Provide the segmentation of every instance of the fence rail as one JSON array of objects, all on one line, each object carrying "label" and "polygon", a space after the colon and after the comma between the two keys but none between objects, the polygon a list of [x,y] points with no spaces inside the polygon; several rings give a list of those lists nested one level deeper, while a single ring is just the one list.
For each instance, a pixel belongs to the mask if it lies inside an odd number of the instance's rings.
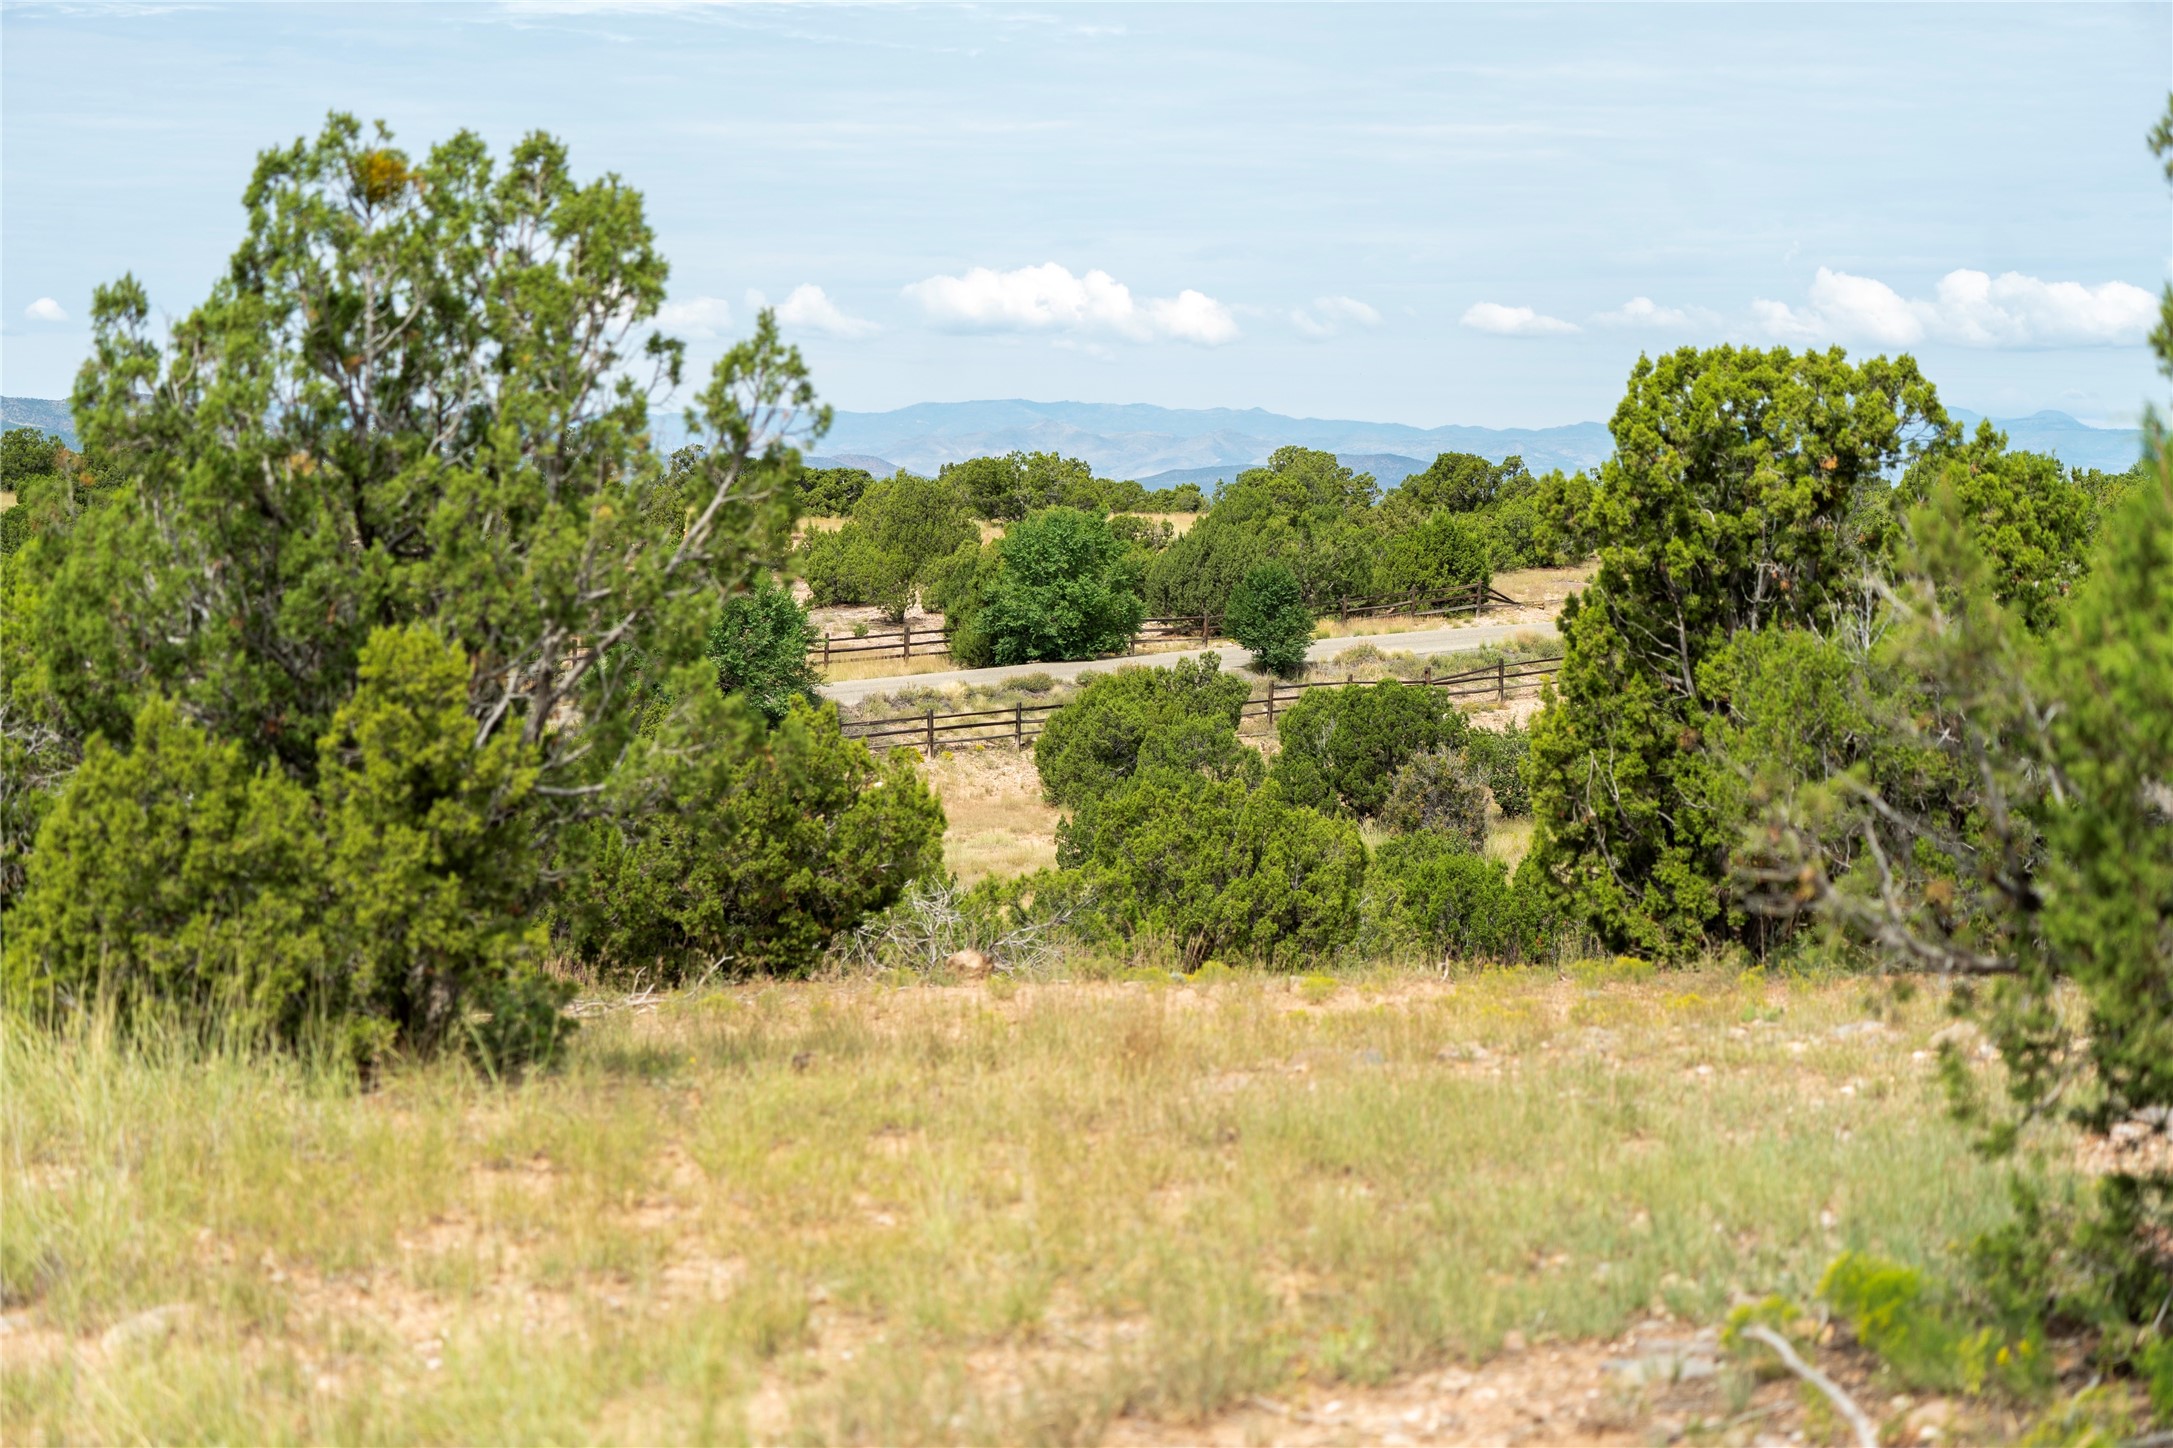
[{"label": "fence rail", "polygon": [[[1521,606],[1489,585],[1476,584],[1436,594],[1415,593],[1347,600],[1337,603],[1332,616],[1340,623],[1372,617],[1444,617],[1462,613],[1482,614],[1492,605]],[[868,655],[894,656],[907,661],[916,655],[949,657],[948,625],[904,625],[894,629],[875,630],[853,635],[825,635],[810,644],[810,659],[826,668],[833,660]],[[1222,636],[1223,614],[1204,614],[1146,618],[1132,641],[1136,644],[1198,639],[1204,645]],[[1319,617],[1324,621],[1332,615],[1324,609]]]},{"label": "fence rail", "polygon": [[[942,748],[982,748],[1008,744],[1021,749],[1038,736],[1050,715],[1061,705],[1020,703],[1004,708],[938,713],[931,709],[918,714],[848,721],[842,726],[846,736],[861,739],[878,752],[900,747],[914,748],[933,758]],[[1414,680],[1387,679],[1356,682],[1359,687],[1393,684],[1442,689],[1450,699],[1491,699],[1500,704],[1535,692],[1560,669],[1558,657],[1497,664],[1436,677],[1429,670]],[[1242,718],[1264,718],[1272,730],[1279,711],[1297,702],[1308,690],[1347,687],[1345,682],[1329,680],[1285,684],[1271,680],[1264,696],[1248,699],[1239,712]]]}]

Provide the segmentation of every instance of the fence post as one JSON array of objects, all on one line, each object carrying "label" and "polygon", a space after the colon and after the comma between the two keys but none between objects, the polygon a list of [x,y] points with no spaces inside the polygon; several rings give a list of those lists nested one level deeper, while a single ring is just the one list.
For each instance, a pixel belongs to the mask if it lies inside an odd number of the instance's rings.
[{"label": "fence post", "polygon": [[904,621],[902,625],[903,634],[902,659],[909,660],[911,656],[911,626],[909,621]]},{"label": "fence post", "polygon": [[926,713],[926,756],[932,762],[936,756],[935,733],[935,712],[931,706]]},{"label": "fence post", "polygon": [[1482,616],[1487,612],[1489,603],[1489,586],[1486,582],[1475,585],[1476,599],[1476,612]]},{"label": "fence post", "polygon": [[1209,623],[1209,616],[1204,610],[1201,619],[1201,641],[1204,647],[1210,642]]},{"label": "fence post", "polygon": [[1338,605],[1339,623],[1346,626],[1348,621],[1348,598],[1339,598]]},{"label": "fence post", "polygon": [[1276,711],[1277,693],[1277,681],[1271,677],[1268,690],[1266,715],[1271,733],[1274,732]]},{"label": "fence post", "polygon": [[1023,701],[1015,701],[1014,711],[1015,739],[1018,748],[1024,750],[1025,742],[1023,731]]},{"label": "fence post", "polygon": [[826,673],[831,663],[831,638],[826,632],[823,637],[823,667]]},{"label": "fence post", "polygon": [[1499,704],[1506,704],[1506,660],[1497,660],[1497,699]]},{"label": "fence post", "polygon": [[1422,685],[1430,687],[1433,682],[1433,671],[1430,661],[1424,668],[1422,672]]}]

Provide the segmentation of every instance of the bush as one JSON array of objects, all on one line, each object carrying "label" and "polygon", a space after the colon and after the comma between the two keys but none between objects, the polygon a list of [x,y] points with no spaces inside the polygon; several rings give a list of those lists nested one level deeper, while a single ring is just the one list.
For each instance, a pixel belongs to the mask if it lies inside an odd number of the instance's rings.
[{"label": "bush", "polygon": [[1052,714],[1034,745],[1035,763],[1049,802],[1073,809],[1117,787],[1135,772],[1149,736],[1193,720],[1220,721],[1233,735],[1250,689],[1244,680],[1220,673],[1216,655],[1208,654],[1196,659],[1182,659],[1170,668],[1129,667],[1087,680],[1076,698]]},{"label": "bush", "polygon": [[[524,1047],[548,1057],[560,1031],[554,1005],[546,1028],[535,1024],[536,1002],[565,995],[534,972],[542,941],[529,909],[536,878],[525,811],[535,766],[516,736],[500,735],[479,748],[466,707],[468,664],[462,652],[419,625],[374,632],[361,653],[358,687],[321,741],[315,793],[271,767],[251,768],[237,742],[215,740],[158,697],[139,710],[129,752],[94,739],[41,831],[24,900],[11,917],[5,972],[9,1000],[42,1011],[82,1009],[103,995],[126,1013],[159,1002],[190,1016],[293,1042],[311,1025],[327,1025],[364,1060],[387,1048],[430,1050],[460,1040],[471,1008],[525,1010]],[[498,1045],[501,1066],[518,1065],[510,1036]]]},{"label": "bush", "polygon": [[1512,721],[1499,730],[1473,727],[1466,732],[1464,746],[1466,756],[1480,772],[1498,808],[1506,818],[1527,818],[1531,811],[1530,789],[1523,772],[1524,762],[1530,753],[1531,737],[1528,730]]},{"label": "bush", "polygon": [[1277,786],[1151,767],[1083,810],[1060,829],[1059,861],[1074,878],[1070,889],[1085,896],[1095,917],[1122,936],[1149,934],[1171,940],[1188,968],[1214,956],[1242,955],[1270,964],[1285,964],[1334,952],[1356,938],[1367,853],[1355,825],[1289,803]]},{"label": "bush", "polygon": [[1439,692],[1429,687],[1386,682],[1307,691],[1279,720],[1281,748],[1271,771],[1293,802],[1372,818],[1384,805],[1393,775],[1411,755],[1430,749],[1462,746],[1466,732],[1465,720]]},{"label": "bush", "polygon": [[739,694],[772,724],[783,718],[796,698],[816,702],[817,674],[809,662],[808,649],[818,634],[790,592],[762,573],[749,591],[729,597],[708,634],[706,656],[715,667],[719,689],[728,694]]},{"label": "bush", "polygon": [[1435,512],[1415,528],[1392,536],[1385,548],[1378,573],[1379,587],[1391,594],[1435,595],[1474,584],[1485,586],[1492,575],[1491,542],[1485,527],[1455,513]]},{"label": "bush", "polygon": [[801,469],[797,479],[799,511],[806,515],[822,517],[844,517],[850,514],[867,488],[876,481],[871,472],[853,467]]},{"label": "bush", "polygon": [[1250,651],[1255,669],[1287,677],[1302,669],[1313,633],[1314,619],[1302,600],[1298,581],[1288,567],[1276,561],[1252,566],[1230,596],[1225,628],[1231,637]]},{"label": "bush", "polygon": [[1125,568],[1128,550],[1102,516],[1060,506],[1039,512],[1014,525],[995,547],[995,569],[978,577],[978,607],[970,617],[975,642],[966,646],[998,665],[1091,658],[1124,650],[1138,630],[1145,610]]},{"label": "bush", "polygon": [[849,523],[835,532],[810,533],[799,545],[800,570],[818,604],[860,604],[881,607],[894,622],[901,619],[937,566],[979,537],[964,496],[955,484],[904,473],[867,485],[856,503]]},{"label": "bush", "polygon": [[1464,752],[1438,748],[1413,755],[1395,772],[1379,817],[1384,828],[1403,834],[1431,833],[1455,840],[1474,851],[1483,848],[1486,839],[1488,794],[1485,775]]},{"label": "bush", "polygon": [[1376,849],[1367,883],[1365,907],[1368,939],[1387,950],[1415,945],[1447,957],[1511,962],[1544,958],[1549,952],[1556,927],[1539,882],[1523,869],[1513,878],[1503,864],[1471,850],[1462,840],[1436,833],[1392,837]]},{"label": "bush", "polygon": [[570,945],[586,962],[607,970],[652,969],[669,984],[714,968],[736,974],[805,972],[837,934],[896,901],[911,881],[940,870],[944,817],[939,804],[905,752],[878,763],[863,743],[844,737],[834,708],[795,700],[782,722],[752,751],[719,748],[714,767],[693,771],[665,800],[632,824],[598,827],[579,840],[565,864],[573,878],[562,899],[560,919]]}]

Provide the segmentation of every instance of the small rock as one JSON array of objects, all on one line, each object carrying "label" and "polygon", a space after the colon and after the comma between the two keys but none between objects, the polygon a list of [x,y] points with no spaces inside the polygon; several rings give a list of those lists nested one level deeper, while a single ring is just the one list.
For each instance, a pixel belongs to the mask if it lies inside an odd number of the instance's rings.
[{"label": "small rock", "polygon": [[968,948],[953,953],[946,961],[947,969],[965,980],[984,980],[993,972],[994,964],[991,958],[979,950]]},{"label": "small rock", "polygon": [[1513,1329],[1506,1333],[1502,1341],[1502,1350],[1506,1353],[1521,1353],[1527,1350],[1528,1342],[1525,1334],[1518,1330]]},{"label": "small rock", "polygon": [[162,1305],[139,1312],[114,1324],[99,1338],[103,1352],[114,1354],[163,1342],[170,1337],[193,1316],[192,1304],[177,1302]]},{"label": "small rock", "polygon": [[1881,1022],[1874,1020],[1868,1020],[1842,1024],[1833,1028],[1831,1034],[1837,1038],[1866,1037],[1882,1035],[1887,1031],[1887,1027]]}]

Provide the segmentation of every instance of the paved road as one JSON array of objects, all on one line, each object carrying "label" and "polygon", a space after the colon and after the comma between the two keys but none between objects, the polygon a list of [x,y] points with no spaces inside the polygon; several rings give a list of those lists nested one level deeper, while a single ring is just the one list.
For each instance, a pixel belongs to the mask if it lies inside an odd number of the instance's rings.
[{"label": "paved road", "polygon": [[[1049,663],[947,671],[845,681],[822,686],[821,694],[842,703],[853,703],[874,694],[887,693],[906,685],[940,687],[955,683],[992,683],[1037,672],[1068,679],[1086,671],[1109,670],[1130,662],[1165,665],[1181,657],[1200,657],[1210,652],[1218,654],[1224,668],[1239,668],[1248,656],[1246,650],[1233,644],[1211,649],[1145,654],[1123,659]],[[1552,622],[1472,623],[1425,630],[1315,641],[1306,651],[1309,661],[1324,662],[1357,645],[1371,643],[1388,650],[1426,654],[1451,652],[1504,641],[1521,633],[1553,633]]]}]

